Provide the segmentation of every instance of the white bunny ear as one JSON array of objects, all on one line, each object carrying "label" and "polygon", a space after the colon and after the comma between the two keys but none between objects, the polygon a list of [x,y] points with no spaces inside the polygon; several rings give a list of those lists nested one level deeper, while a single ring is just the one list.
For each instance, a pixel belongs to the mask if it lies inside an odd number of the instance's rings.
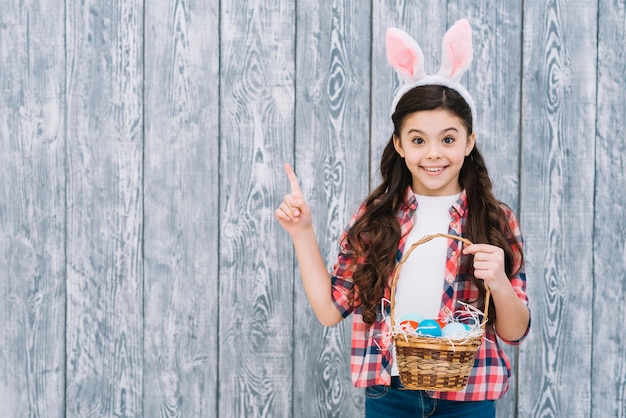
[{"label": "white bunny ear", "polygon": [[424,56],[422,50],[414,39],[409,36],[406,32],[396,28],[389,28],[386,33],[386,47],[388,62],[397,72],[405,83],[413,82],[425,76],[424,67]]},{"label": "white bunny ear", "polygon": [[438,75],[450,79],[454,82],[458,82],[469,67],[471,63],[473,55],[472,36],[472,29],[467,19],[460,19],[445,34],[443,40],[443,48],[441,65]]}]

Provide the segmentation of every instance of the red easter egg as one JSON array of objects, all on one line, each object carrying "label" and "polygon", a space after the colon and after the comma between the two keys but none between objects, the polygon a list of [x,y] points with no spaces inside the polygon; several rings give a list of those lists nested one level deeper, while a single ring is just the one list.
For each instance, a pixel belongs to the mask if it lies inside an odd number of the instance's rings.
[{"label": "red easter egg", "polygon": [[415,331],[418,327],[419,323],[417,321],[409,320],[405,320],[401,322],[400,325],[403,330],[409,330],[410,327],[410,331]]}]

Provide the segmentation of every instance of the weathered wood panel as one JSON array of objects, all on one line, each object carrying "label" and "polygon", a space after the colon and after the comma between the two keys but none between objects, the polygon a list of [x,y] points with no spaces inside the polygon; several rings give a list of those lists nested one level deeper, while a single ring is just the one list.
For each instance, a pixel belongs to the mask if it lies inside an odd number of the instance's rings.
[{"label": "weathered wood panel", "polygon": [[105,2],[66,2],[68,127],[67,142],[67,294],[67,413],[71,416],[142,416],[143,348],[142,200],[143,106],[142,99],[143,11],[141,3],[128,0]]},{"label": "weathered wood panel", "polygon": [[293,367],[293,280],[291,264],[292,253],[274,218],[273,210],[285,193],[282,165],[293,157],[294,148],[295,4],[290,1],[267,2],[223,0],[221,4],[220,75],[220,190],[219,201],[221,218],[219,239],[220,257],[219,304],[219,415],[226,417],[254,416],[258,417],[289,416],[292,410]]},{"label": "weathered wood panel", "polygon": [[25,4],[11,1],[3,3],[0,15],[0,343],[0,415],[4,417],[63,417],[65,410],[65,280],[64,240],[65,236],[64,151],[65,78],[64,73],[64,18],[62,2],[29,2]]},{"label": "weathered wood panel", "polygon": [[591,407],[592,415],[612,417],[626,417],[626,325],[626,246],[624,236],[626,229],[626,196],[623,192],[626,180],[626,128],[623,123],[626,118],[626,6],[623,1],[599,1],[598,22],[598,57],[597,132],[595,146],[595,186],[593,244],[593,332],[590,336],[593,342],[591,393]]},{"label": "weathered wood panel", "polygon": [[[295,166],[301,181],[304,194],[310,204],[320,249],[330,271],[337,258],[339,236],[359,202],[368,194],[369,162],[370,9],[361,3],[344,0],[329,2],[298,2],[297,18],[296,127]],[[294,406],[292,416],[313,417],[347,417],[362,416],[364,401],[362,390],[354,388],[350,378],[351,318],[332,328],[322,327],[309,306],[301,282],[300,275],[296,271],[294,326]],[[291,247],[290,239],[283,233],[283,246]],[[288,193],[288,183],[283,175],[282,189]]]},{"label": "weathered wood panel", "polygon": [[[521,67],[521,45],[522,5],[520,1],[499,2],[487,1],[462,0],[448,3],[448,27],[464,16],[470,21],[473,31],[474,58],[471,69],[464,77],[464,82],[475,100],[477,115],[474,128],[476,134],[477,146],[485,159],[494,187],[495,197],[511,206],[518,215],[520,123]],[[511,361],[513,376],[508,394],[497,402],[497,416],[515,417],[517,382],[517,348],[499,342]]]},{"label": "weathered wood panel", "polygon": [[350,213],[378,179],[379,156],[392,131],[388,108],[399,82],[385,60],[384,37],[387,26],[401,27],[416,37],[426,53],[428,73],[438,70],[442,35],[456,18],[468,17],[474,28],[475,66],[465,77],[478,106],[477,134],[499,197],[520,212],[525,244],[534,329],[520,350],[518,384],[498,406],[498,416],[626,416],[625,329],[618,326],[625,321],[626,252],[621,235],[625,225],[624,162],[625,4],[623,0],[519,2],[436,1],[350,2],[176,1],[143,3],[119,0],[108,2],[5,2],[0,17],[0,416],[362,416],[363,391],[352,388],[348,368],[350,320],[328,330],[319,325],[305,301],[290,242],[273,218],[273,210],[288,188],[281,164],[293,161],[312,206],[319,241],[330,268],[336,254],[338,236]]},{"label": "weathered wood panel", "polygon": [[144,250],[145,264],[144,301],[144,417],[203,417],[216,416],[218,379],[217,368],[218,248],[219,207],[218,168],[218,120],[219,12],[219,2],[186,1],[150,2],[145,11],[145,148]]},{"label": "weathered wood panel", "polygon": [[528,262],[529,290],[533,312],[533,331],[520,350],[519,416],[590,417],[591,382],[593,261],[593,224],[590,220],[594,212],[594,159],[593,136],[595,130],[597,5],[595,1],[572,2],[548,1],[544,3],[525,2],[524,7],[522,155],[521,186],[521,212],[526,241],[526,254]]}]

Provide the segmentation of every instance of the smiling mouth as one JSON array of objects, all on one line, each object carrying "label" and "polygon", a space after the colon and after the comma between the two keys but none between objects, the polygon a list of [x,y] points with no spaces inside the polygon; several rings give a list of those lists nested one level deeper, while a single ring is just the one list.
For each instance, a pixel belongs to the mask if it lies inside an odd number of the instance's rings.
[{"label": "smiling mouth", "polygon": [[422,167],[424,170],[430,173],[437,173],[442,171],[447,167]]}]

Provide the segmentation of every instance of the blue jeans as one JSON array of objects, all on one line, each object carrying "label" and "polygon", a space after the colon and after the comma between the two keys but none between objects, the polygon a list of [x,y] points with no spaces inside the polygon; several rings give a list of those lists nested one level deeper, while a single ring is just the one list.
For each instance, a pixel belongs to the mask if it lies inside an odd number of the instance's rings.
[{"label": "blue jeans", "polygon": [[495,417],[495,401],[478,401],[464,402],[443,400],[431,398],[423,391],[407,390],[403,388],[398,377],[392,377],[391,386],[377,386],[367,387],[365,392],[366,398],[366,418],[387,418],[391,417],[398,418],[408,417],[415,418],[433,417],[486,418]]}]

